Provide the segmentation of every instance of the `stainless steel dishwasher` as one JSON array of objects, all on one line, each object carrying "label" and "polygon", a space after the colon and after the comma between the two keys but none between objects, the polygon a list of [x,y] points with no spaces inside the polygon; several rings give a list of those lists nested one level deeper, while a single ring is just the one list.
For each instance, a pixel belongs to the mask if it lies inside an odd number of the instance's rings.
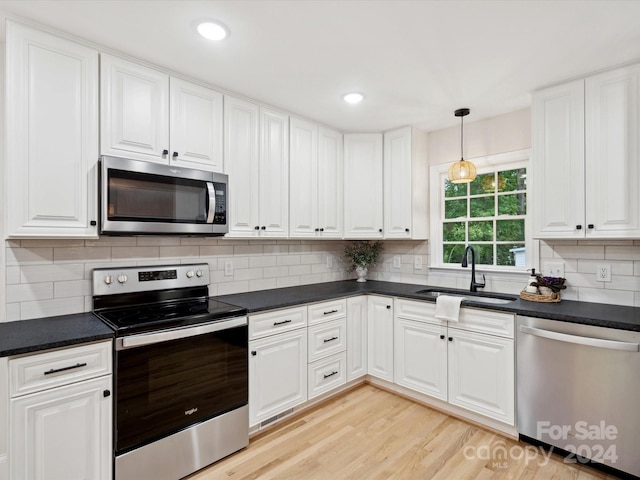
[{"label": "stainless steel dishwasher", "polygon": [[565,461],[584,461],[585,458],[632,475],[640,476],[640,332],[635,332],[520,316],[517,319],[517,408],[518,430],[523,440],[536,441],[564,450],[569,453]]}]

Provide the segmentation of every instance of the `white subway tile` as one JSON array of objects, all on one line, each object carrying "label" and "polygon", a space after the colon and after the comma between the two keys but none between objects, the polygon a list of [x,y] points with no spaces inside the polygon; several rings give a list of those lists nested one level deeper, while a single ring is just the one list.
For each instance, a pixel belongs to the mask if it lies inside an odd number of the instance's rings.
[{"label": "white subway tile", "polygon": [[20,303],[10,303],[6,305],[6,321],[17,321],[21,319],[20,314]]},{"label": "white subway tile", "polygon": [[130,247],[112,247],[112,258],[115,260],[130,259],[130,260],[159,258],[159,247],[144,247],[132,246]]},{"label": "white subway tile", "polygon": [[234,252],[234,247],[231,245],[206,245],[204,246],[200,246],[200,256],[232,256]]},{"label": "white subway tile", "polygon": [[92,295],[92,282],[89,280],[76,280],[74,281],[67,281],[55,282],[54,287],[54,298],[60,298],[81,296],[87,296]]},{"label": "white subway tile", "polygon": [[300,281],[300,276],[288,276],[286,277],[279,277],[276,279],[277,287],[280,288],[290,287],[294,286],[298,286],[301,284]]},{"label": "white subway tile", "polygon": [[7,285],[20,283],[20,267],[16,266],[9,266],[7,267],[6,268],[6,281]]},{"label": "white subway tile", "polygon": [[312,249],[311,245],[303,244],[291,244],[293,245],[289,245],[289,253],[297,253],[301,254],[306,253],[311,253]]},{"label": "white subway tile", "polygon": [[180,237],[169,237],[147,236],[140,236],[136,238],[136,242],[137,246],[177,246],[181,245]]},{"label": "white subway tile", "polygon": [[264,267],[271,267],[276,266],[277,256],[262,256],[255,256],[249,257],[249,267],[253,268]]},{"label": "white subway tile", "polygon": [[21,284],[15,285],[7,285],[6,292],[6,301],[10,303],[43,300],[54,298],[53,292],[54,292],[53,282],[44,282],[42,283]]},{"label": "white subway tile", "polygon": [[60,247],[84,247],[84,240],[78,239],[26,239],[21,241],[20,246],[24,248],[42,248],[51,247],[55,248]]},{"label": "white subway tile", "polygon": [[630,260],[628,261],[640,260],[640,246],[606,246],[605,249],[605,258],[608,260]]},{"label": "white subway tile", "polygon": [[253,280],[263,278],[263,268],[254,268],[252,269],[236,269],[234,273],[234,278],[236,281],[245,280]]},{"label": "white subway tile", "polygon": [[64,298],[21,303],[21,320],[43,317],[47,317],[79,313],[84,312],[84,297],[72,297],[68,298]]},{"label": "white subway tile", "polygon": [[277,259],[277,265],[281,266],[286,265],[300,265],[301,261],[301,256],[299,255],[293,255],[289,254],[291,255],[286,255],[278,256]]},{"label": "white subway tile", "polygon": [[249,291],[256,291],[261,290],[272,289],[277,288],[276,278],[263,278],[259,279],[249,280]]},{"label": "white subway tile", "polygon": [[312,266],[310,265],[293,265],[289,267],[289,275],[307,275],[312,273]]},{"label": "white subway tile", "polygon": [[586,288],[580,287],[578,293],[578,300],[588,302],[602,303],[622,305],[633,306],[634,304],[634,291],[609,290],[611,289]]},{"label": "white subway tile", "polygon": [[300,281],[301,285],[320,283],[322,283],[326,281],[328,281],[323,279],[323,274],[307,274],[303,275],[300,275]]},{"label": "white subway tile", "polygon": [[218,245],[218,237],[213,238],[209,237],[182,237],[179,244],[189,246],[189,245],[198,246],[205,246]]},{"label": "white subway tile", "polygon": [[200,253],[198,246],[159,246],[160,258],[170,257],[199,257]]},{"label": "white subway tile", "polygon": [[111,237],[107,236],[103,236],[98,239],[92,240],[85,240],[85,246],[92,247],[117,247],[127,246],[131,247],[137,245],[136,237],[123,237],[117,236]]},{"label": "white subway tile", "polygon": [[249,268],[250,264],[249,263],[249,257],[236,257],[230,256],[232,257],[223,257],[217,259],[217,270],[224,270],[226,261],[231,261],[233,266],[234,270],[239,269],[244,269]]},{"label": "white subway tile", "polygon": [[79,280],[83,279],[84,275],[84,264],[65,264],[37,265],[27,265],[21,268],[21,283],[34,283],[52,281]]},{"label": "white subway tile", "polygon": [[640,277],[633,276],[619,275],[612,275],[611,282],[598,282],[604,284],[605,289],[638,291],[640,289]]},{"label": "white subway tile", "polygon": [[269,255],[273,255],[288,254],[289,250],[289,245],[282,245],[279,244],[275,245],[265,245],[263,249],[263,253]]},{"label": "white subway tile", "polygon": [[605,259],[605,247],[596,245],[596,246],[554,246],[555,258],[574,259]]},{"label": "white subway tile", "polygon": [[10,266],[37,265],[42,264],[53,263],[53,248],[49,247],[45,248],[6,248],[6,263]]},{"label": "white subway tile", "polygon": [[226,295],[230,294],[241,293],[249,291],[249,281],[240,281],[236,282],[224,283],[217,285],[217,295]]},{"label": "white subway tile", "polygon": [[233,247],[233,254],[241,256],[250,255],[259,255],[263,253],[263,245],[250,244],[252,245],[239,245]]},{"label": "white subway tile", "polygon": [[263,278],[282,277],[287,276],[289,271],[289,266],[278,266],[276,267],[265,267],[263,270]]},{"label": "white subway tile", "polygon": [[54,248],[54,263],[91,261],[107,261],[111,259],[111,247],[58,247]]},{"label": "white subway tile", "polygon": [[[323,263],[323,261],[324,255],[323,255],[319,253],[314,253],[316,254],[305,255],[301,255],[300,258],[300,263],[303,264],[318,264]],[[334,256],[334,263],[335,261],[336,260]]]}]

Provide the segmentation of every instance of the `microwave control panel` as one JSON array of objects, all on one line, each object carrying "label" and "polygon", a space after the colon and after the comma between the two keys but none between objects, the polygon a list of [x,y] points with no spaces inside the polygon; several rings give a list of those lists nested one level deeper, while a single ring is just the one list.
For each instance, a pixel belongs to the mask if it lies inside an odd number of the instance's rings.
[{"label": "microwave control panel", "polygon": [[216,224],[221,224],[223,225],[227,223],[227,185],[224,183],[213,182],[215,195],[215,209],[213,223]]}]

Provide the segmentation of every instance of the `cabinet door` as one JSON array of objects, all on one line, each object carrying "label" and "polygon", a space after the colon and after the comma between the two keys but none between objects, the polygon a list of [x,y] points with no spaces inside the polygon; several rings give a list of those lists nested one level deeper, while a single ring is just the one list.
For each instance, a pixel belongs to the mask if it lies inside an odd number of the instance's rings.
[{"label": "cabinet door", "polygon": [[573,82],[539,91],[533,95],[532,109],[533,151],[531,174],[533,193],[531,205],[534,224],[534,235],[538,238],[583,238],[585,233],[584,140],[584,80],[578,80]]},{"label": "cabinet door", "polygon": [[250,427],[255,425],[307,400],[307,329],[299,329],[294,331],[281,334],[250,342],[249,377],[249,407]]},{"label": "cabinet door", "polygon": [[111,376],[107,376],[16,398],[11,401],[11,430],[12,446],[10,464],[11,478],[29,480],[46,480],[51,479],[82,480],[89,479],[98,480],[111,478],[112,450],[112,427],[111,422],[112,398],[102,392],[111,391]]},{"label": "cabinet door", "polygon": [[167,164],[170,160],[163,152],[169,148],[169,77],[165,74],[131,62],[108,55],[101,54],[101,154]]},{"label": "cabinet door", "polygon": [[224,96],[224,160],[225,170],[229,177],[229,198],[228,202],[229,220],[229,232],[226,236],[239,237],[253,237],[259,235],[259,149],[259,107],[254,104],[228,96]]},{"label": "cabinet door", "polygon": [[273,237],[287,237],[289,228],[289,118],[286,114],[266,109],[260,109],[261,143],[260,151],[259,184],[259,210],[260,236]]},{"label": "cabinet door", "polygon": [[448,336],[449,398],[450,403],[498,420],[513,426],[515,414],[514,347],[513,340],[472,333],[449,328]]},{"label": "cabinet door", "polygon": [[446,327],[413,321],[401,318],[395,318],[395,359],[395,383],[410,388],[414,390],[447,401],[447,350]]},{"label": "cabinet door", "polygon": [[394,346],[393,337],[393,299],[389,297],[369,296],[367,308],[368,322],[368,373],[373,376],[392,382],[394,381],[393,350]]},{"label": "cabinet door", "polygon": [[6,197],[7,233],[9,237],[97,237],[97,227],[90,222],[97,220],[98,97],[98,53],[94,50],[55,36],[8,22],[6,37],[7,86],[6,107]]},{"label": "cabinet door", "polygon": [[638,237],[640,233],[640,196],[638,186],[640,182],[640,134],[638,116],[640,112],[640,65],[634,65],[588,77],[585,82],[586,162],[586,238],[605,237]]},{"label": "cabinet door", "polygon": [[360,239],[375,238],[383,238],[383,187],[382,134],[349,134],[344,136],[344,211],[345,224],[344,231],[345,238],[356,238]]},{"label": "cabinet door", "polygon": [[318,163],[318,128],[316,124],[292,117],[291,121],[290,196],[290,212],[291,216],[290,237],[315,237],[319,232],[319,225],[317,216],[318,206],[318,184],[317,179]]},{"label": "cabinet door", "polygon": [[412,220],[412,166],[411,127],[406,127],[383,134],[384,135],[384,238],[411,238]]},{"label": "cabinet door", "polygon": [[367,358],[368,354],[367,345],[367,296],[360,296],[347,299],[347,382],[367,374]]},{"label": "cabinet door", "polygon": [[223,172],[223,95],[216,91],[175,78],[170,78],[170,147],[171,163],[189,168],[193,168],[218,172]]},{"label": "cabinet door", "polygon": [[320,230],[320,235],[325,238],[341,238],[343,234],[343,158],[343,141],[341,133],[321,126],[319,127],[317,180],[318,188],[318,223]]}]

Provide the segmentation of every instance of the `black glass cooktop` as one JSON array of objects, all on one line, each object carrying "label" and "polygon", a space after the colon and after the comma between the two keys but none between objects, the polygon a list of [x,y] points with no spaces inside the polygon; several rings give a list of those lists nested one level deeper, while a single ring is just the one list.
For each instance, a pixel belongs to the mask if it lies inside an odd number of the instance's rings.
[{"label": "black glass cooktop", "polygon": [[220,320],[246,314],[246,309],[207,298],[194,299],[137,305],[105,309],[94,313],[115,330],[119,334],[125,334],[172,328]]}]

